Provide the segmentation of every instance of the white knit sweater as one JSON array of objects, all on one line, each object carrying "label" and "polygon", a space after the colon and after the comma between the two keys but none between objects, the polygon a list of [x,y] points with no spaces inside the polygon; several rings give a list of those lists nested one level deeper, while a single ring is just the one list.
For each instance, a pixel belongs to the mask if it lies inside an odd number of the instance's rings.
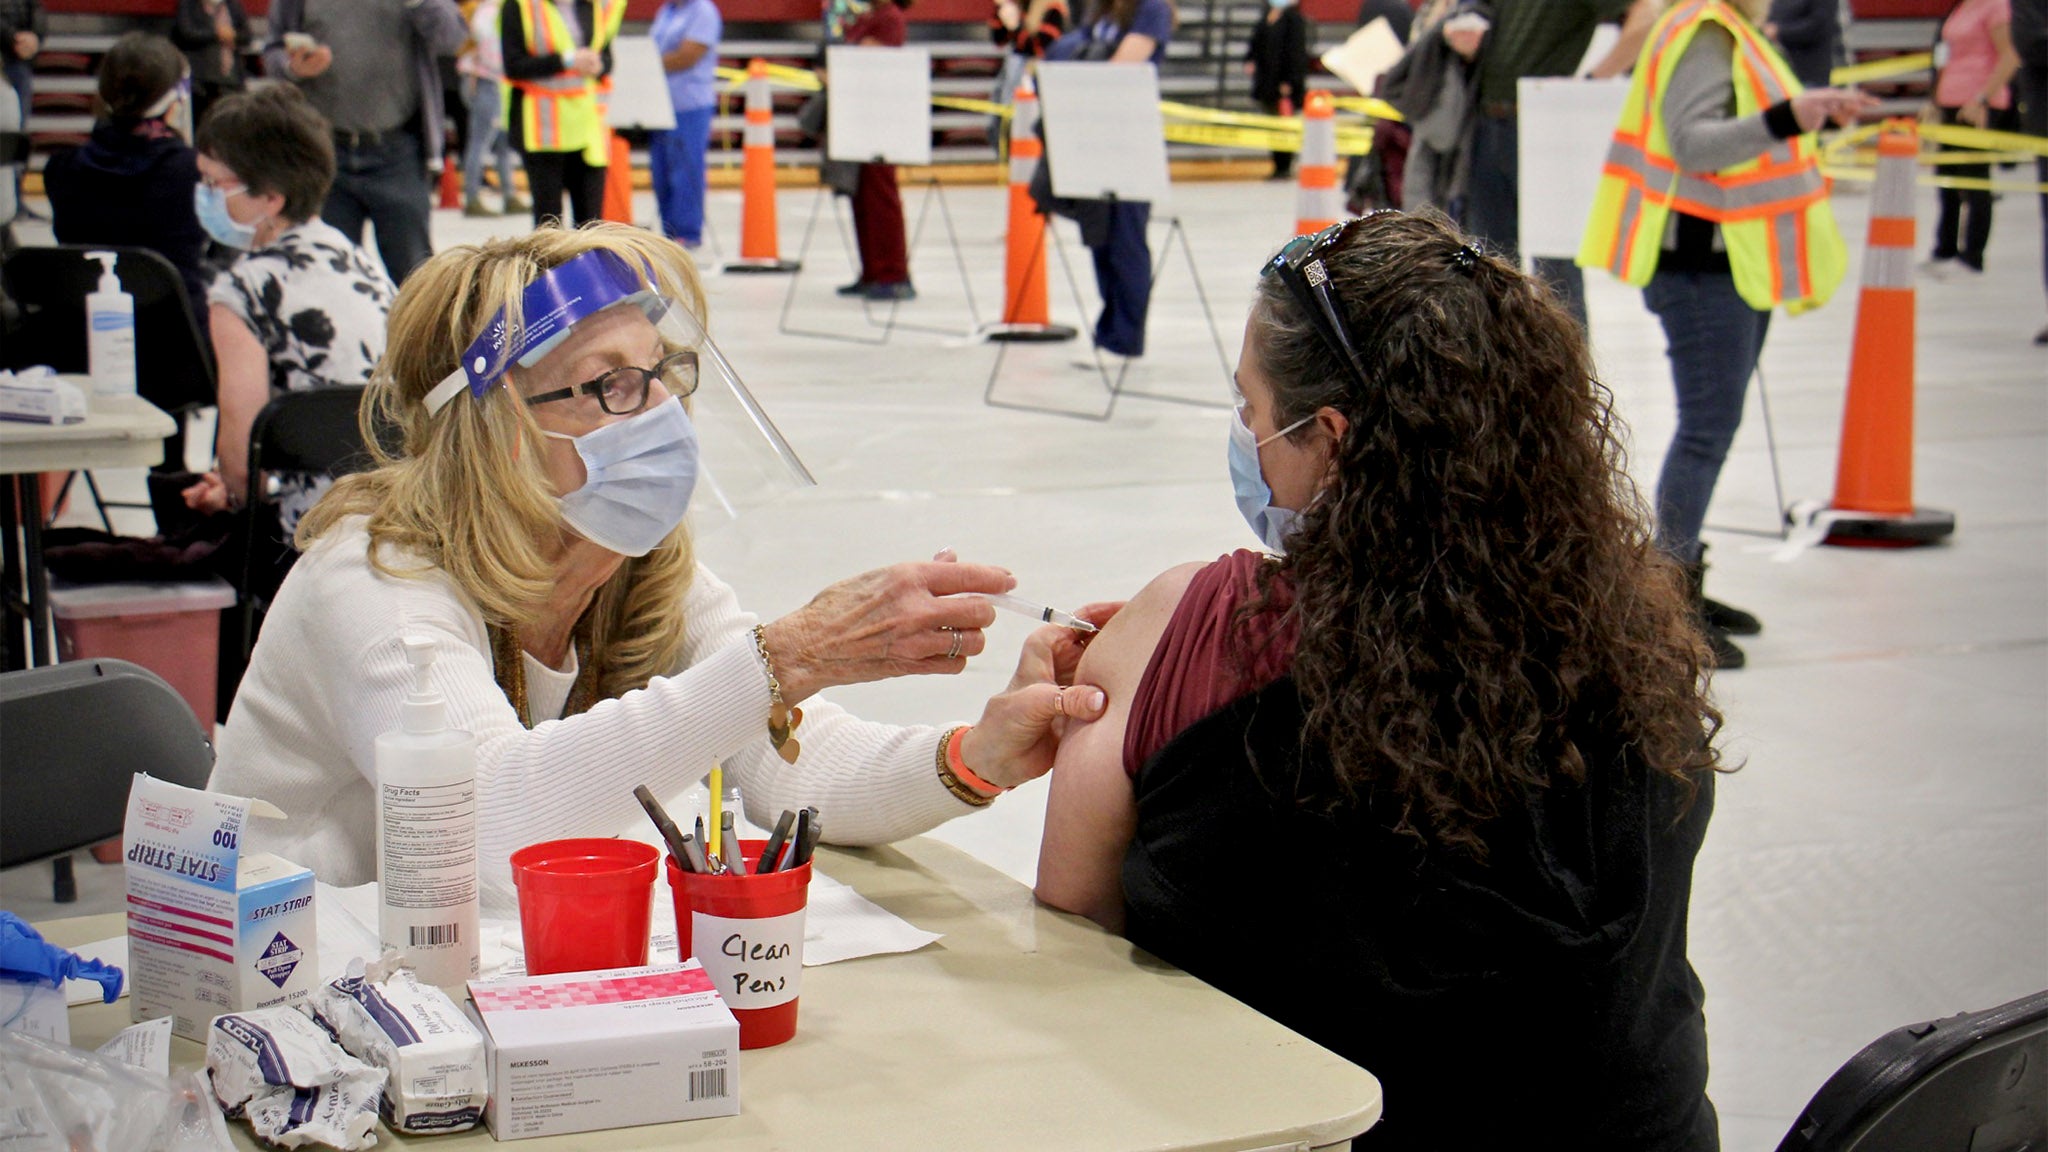
[{"label": "white knit sweater", "polygon": [[[750,634],[756,618],[742,611],[732,590],[700,565],[686,597],[685,648],[673,673],[581,715],[525,727],[495,681],[485,622],[468,597],[438,570],[418,577],[389,577],[371,567],[364,519],[339,524],[297,563],[274,601],[220,741],[211,790],[269,800],[289,815],[286,821],[255,820],[244,843],[309,867],[326,883],[347,886],[375,880],[374,740],[397,725],[411,679],[400,636],[426,635],[438,643],[433,680],[448,702],[448,723],[476,734],[480,871],[486,908],[513,907],[508,856],[525,845],[566,836],[611,836],[645,819],[631,793],[638,783],[672,797],[719,760],[743,792],[749,820],[766,827],[784,809],[812,805],[821,811],[826,839],[841,844],[875,844],[911,836],[972,810],[945,790],[933,767],[938,729],[864,723],[820,698],[805,701],[800,762],[787,766],[766,743],[767,683]],[[536,681],[530,702],[551,695]]]}]

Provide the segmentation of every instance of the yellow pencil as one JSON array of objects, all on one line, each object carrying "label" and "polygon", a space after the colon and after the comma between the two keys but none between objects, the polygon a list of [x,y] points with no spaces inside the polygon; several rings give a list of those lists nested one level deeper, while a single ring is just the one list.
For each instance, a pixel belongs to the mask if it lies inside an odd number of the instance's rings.
[{"label": "yellow pencil", "polygon": [[705,832],[713,845],[706,849],[724,858],[726,848],[720,835],[723,798],[722,771],[721,765],[715,761],[710,770],[708,779],[709,799],[709,817]]}]

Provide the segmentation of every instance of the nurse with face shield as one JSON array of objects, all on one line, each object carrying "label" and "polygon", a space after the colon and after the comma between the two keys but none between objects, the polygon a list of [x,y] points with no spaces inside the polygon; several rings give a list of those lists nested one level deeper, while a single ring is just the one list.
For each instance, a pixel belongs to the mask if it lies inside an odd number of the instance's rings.
[{"label": "nurse with face shield", "polygon": [[337,886],[375,878],[373,741],[396,726],[411,679],[402,639],[429,637],[450,725],[476,734],[479,862],[485,909],[513,907],[508,858],[517,847],[559,837],[612,835],[640,820],[635,784],[670,797],[719,760],[759,824],[786,808],[816,805],[833,842],[868,845],[903,838],[985,805],[1002,790],[1048,771],[1065,720],[1099,716],[1102,693],[1070,682],[1081,652],[1075,631],[1044,627],[1027,641],[1016,675],[974,726],[898,727],[861,721],[814,695],[825,688],[904,675],[960,672],[995,612],[979,595],[1007,594],[1015,582],[1004,569],[943,559],[876,570],[827,587],[800,611],[763,623],[742,609],[732,589],[695,561],[685,514],[728,517],[812,480],[705,331],[700,288],[689,260],[673,243],[634,228],[597,226],[557,229],[441,252],[409,276],[391,312],[388,343],[364,404],[365,433],[382,424],[403,440],[366,472],[342,479],[299,525],[300,559],[274,601],[221,740],[212,789],[271,801],[291,817],[250,836]]}]

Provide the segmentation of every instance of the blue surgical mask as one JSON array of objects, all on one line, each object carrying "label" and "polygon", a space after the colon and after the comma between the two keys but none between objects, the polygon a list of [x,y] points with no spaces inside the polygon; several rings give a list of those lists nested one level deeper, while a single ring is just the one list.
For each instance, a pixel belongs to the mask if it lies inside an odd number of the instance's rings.
[{"label": "blue surgical mask", "polygon": [[257,225],[239,223],[232,218],[227,209],[227,193],[202,181],[194,188],[194,204],[198,222],[212,239],[231,248],[246,250],[254,245]]},{"label": "blue surgical mask", "polygon": [[670,399],[628,418],[577,437],[546,430],[545,436],[572,441],[587,470],[585,484],[559,499],[564,521],[584,538],[620,555],[640,558],[656,547],[680,525],[688,508],[698,471],[699,445],[696,430],[679,399]]},{"label": "blue surgical mask", "polygon": [[1263,475],[1258,451],[1265,445],[1309,423],[1314,416],[1305,417],[1263,440],[1257,439],[1244,420],[1241,409],[1230,420],[1228,461],[1237,505],[1245,520],[1269,550],[1284,556],[1286,538],[1291,534],[1299,518],[1299,512],[1274,506],[1272,490]]}]

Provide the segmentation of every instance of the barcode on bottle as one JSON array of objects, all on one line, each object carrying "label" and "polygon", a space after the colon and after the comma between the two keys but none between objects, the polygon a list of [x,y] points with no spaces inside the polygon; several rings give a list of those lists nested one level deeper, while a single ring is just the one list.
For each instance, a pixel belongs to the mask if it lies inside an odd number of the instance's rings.
[{"label": "barcode on bottle", "polygon": [[408,926],[409,946],[413,947],[446,945],[460,943],[459,924],[449,924],[430,926]]},{"label": "barcode on bottle", "polygon": [[727,1093],[727,1068],[689,1072],[689,1101],[725,1097]]}]

